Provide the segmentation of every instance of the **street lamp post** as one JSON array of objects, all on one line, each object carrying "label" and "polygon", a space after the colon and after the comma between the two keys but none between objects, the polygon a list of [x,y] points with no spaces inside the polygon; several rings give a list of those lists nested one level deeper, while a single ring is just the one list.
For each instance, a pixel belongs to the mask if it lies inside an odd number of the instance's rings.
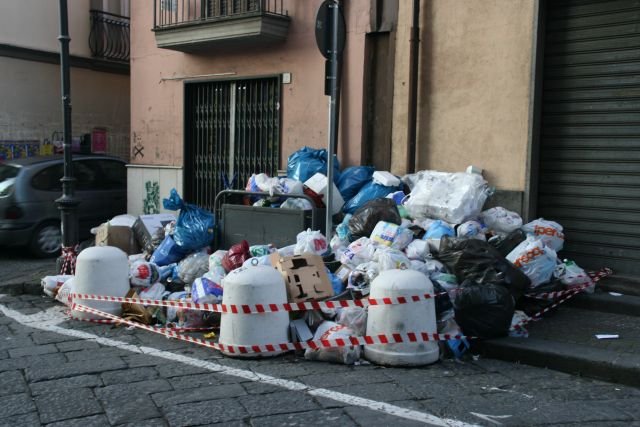
[{"label": "street lamp post", "polygon": [[61,46],[60,56],[61,72],[61,84],[63,119],[63,142],[64,164],[64,175],[62,179],[62,196],[56,200],[58,208],[61,212],[62,254],[64,260],[60,274],[73,274],[75,267],[75,248],[78,242],[78,224],[76,207],[79,203],[74,194],[76,180],[73,175],[71,135],[72,130],[71,123],[70,71],[69,66],[69,44],[67,0],[59,0],[60,24],[60,34],[58,38]]}]

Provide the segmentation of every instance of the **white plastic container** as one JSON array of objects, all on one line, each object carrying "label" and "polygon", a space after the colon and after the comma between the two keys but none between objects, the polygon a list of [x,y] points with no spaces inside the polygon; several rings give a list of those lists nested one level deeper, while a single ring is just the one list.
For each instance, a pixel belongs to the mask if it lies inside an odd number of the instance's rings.
[{"label": "white plastic container", "polygon": [[[325,197],[327,192],[328,186],[328,179],[324,174],[320,173],[316,173],[304,183],[308,187],[316,193]],[[345,202],[340,193],[340,192],[335,184],[333,184],[332,203],[332,213],[336,214],[340,212]]]},{"label": "white plastic container", "polygon": [[[421,301],[407,304],[369,306],[366,334],[371,335],[416,332],[437,333],[435,306],[433,298]],[[431,341],[426,342],[365,345],[364,357],[375,364],[391,366],[419,366],[436,362],[439,358],[439,347],[437,342]],[[383,272],[372,282],[370,298],[376,298],[409,296],[433,293],[433,286],[430,280],[422,273],[411,270],[388,270]]]},{"label": "white plastic container", "polygon": [[[282,304],[287,302],[287,297],[285,283],[281,274],[273,267],[258,265],[259,266],[241,267],[229,273],[222,281],[224,290],[223,297],[223,304],[231,305]],[[226,313],[221,314],[221,323],[219,343],[230,345],[253,345],[276,344],[288,342],[289,316],[288,312],[281,311],[273,313],[242,314]],[[226,355],[236,357],[264,357],[275,356],[283,353],[283,351],[265,353],[253,353],[243,354],[222,352]]]},{"label": "white plastic container", "polygon": [[[81,252],[77,258],[75,279],[74,280],[75,293],[86,294],[125,297],[130,288],[128,258],[126,253],[117,248],[109,246],[100,246],[87,248]],[[83,300],[75,300],[79,304],[115,315],[121,315],[121,303],[117,303]],[[72,315],[82,319],[101,319],[99,315],[73,310]]]}]

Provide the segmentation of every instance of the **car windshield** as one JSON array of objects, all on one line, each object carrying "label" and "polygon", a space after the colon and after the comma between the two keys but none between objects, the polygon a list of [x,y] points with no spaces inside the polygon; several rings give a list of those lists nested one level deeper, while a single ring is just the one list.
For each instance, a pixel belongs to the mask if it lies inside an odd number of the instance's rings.
[{"label": "car windshield", "polygon": [[4,164],[0,164],[0,182],[5,182],[3,181],[8,180],[16,177],[19,171],[19,168],[15,166]]}]

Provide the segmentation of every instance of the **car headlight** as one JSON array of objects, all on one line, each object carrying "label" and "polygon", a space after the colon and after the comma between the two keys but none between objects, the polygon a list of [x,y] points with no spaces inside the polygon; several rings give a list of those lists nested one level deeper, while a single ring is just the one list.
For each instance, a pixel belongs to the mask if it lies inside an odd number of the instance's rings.
[{"label": "car headlight", "polygon": [[13,192],[15,179],[9,179],[2,182],[0,182],[0,197],[6,197],[12,194]]}]

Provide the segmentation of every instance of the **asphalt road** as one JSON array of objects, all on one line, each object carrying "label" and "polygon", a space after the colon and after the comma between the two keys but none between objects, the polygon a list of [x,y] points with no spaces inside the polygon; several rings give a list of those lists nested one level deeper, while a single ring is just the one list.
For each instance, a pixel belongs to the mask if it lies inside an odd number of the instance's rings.
[{"label": "asphalt road", "polygon": [[126,425],[145,426],[228,425],[249,426],[294,425],[379,426],[430,425],[453,426],[485,425],[640,426],[640,389],[580,378],[557,372],[482,358],[459,362],[449,360],[419,368],[386,368],[368,364],[349,366],[307,361],[293,354],[262,360],[240,360],[224,357],[218,352],[144,331],[68,320],[63,307],[40,295],[0,296],[0,426],[45,425],[51,426]]}]

